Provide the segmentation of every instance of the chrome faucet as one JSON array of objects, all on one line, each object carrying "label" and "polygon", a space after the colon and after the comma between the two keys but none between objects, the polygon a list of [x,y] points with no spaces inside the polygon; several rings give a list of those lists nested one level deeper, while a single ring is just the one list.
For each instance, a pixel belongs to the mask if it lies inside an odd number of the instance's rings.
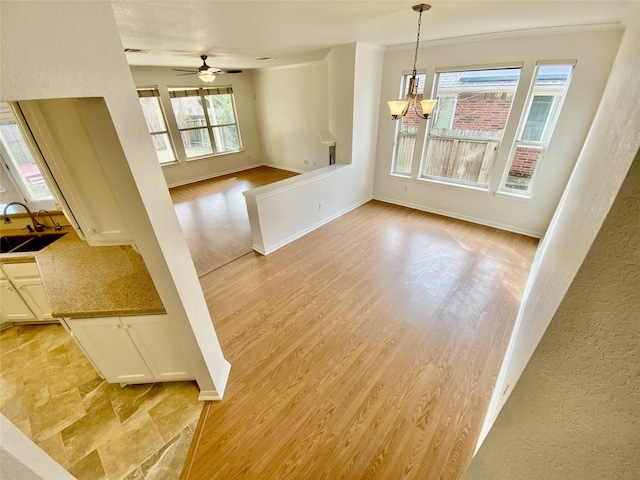
[{"label": "chrome faucet", "polygon": [[11,220],[7,214],[8,208],[13,205],[19,205],[23,207],[26,211],[30,218],[33,224],[33,228],[30,226],[32,225],[27,225],[27,228],[31,233],[35,227],[35,231],[40,232],[44,231],[45,225],[38,222],[34,215],[26,205],[22,203],[18,202],[9,202],[5,207],[3,213],[5,223],[11,223]]},{"label": "chrome faucet", "polygon": [[55,231],[59,231],[62,229],[61,225],[54,220],[50,212],[44,209],[40,209],[36,214],[36,218],[40,216],[41,212],[43,212],[47,215],[48,215],[53,226]]}]

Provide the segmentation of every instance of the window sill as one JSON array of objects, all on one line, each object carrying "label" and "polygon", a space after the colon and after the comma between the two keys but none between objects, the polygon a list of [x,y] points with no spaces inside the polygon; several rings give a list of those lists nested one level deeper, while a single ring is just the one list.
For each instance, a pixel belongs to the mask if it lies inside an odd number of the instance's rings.
[{"label": "window sill", "polygon": [[532,198],[533,197],[529,194],[522,194],[514,192],[500,191],[498,191],[493,194],[497,197],[523,201],[527,202],[531,200]]},{"label": "window sill", "polygon": [[409,175],[404,175],[393,173],[389,173],[391,174],[388,174],[389,177],[402,180],[413,181],[412,177]]},{"label": "window sill", "polygon": [[191,162],[201,160],[211,159],[217,157],[218,157],[235,154],[242,153],[244,152],[244,149],[240,149],[240,150],[217,153],[189,158],[186,159],[186,162]]},{"label": "window sill", "polygon": [[476,186],[450,182],[442,181],[429,178],[417,178],[415,182],[430,184],[446,188],[451,188],[453,189],[467,191],[480,194],[486,195],[490,194],[488,186]]},{"label": "window sill", "polygon": [[161,163],[160,164],[161,167],[163,167],[175,165],[179,164],[180,162],[176,160],[176,161]]}]

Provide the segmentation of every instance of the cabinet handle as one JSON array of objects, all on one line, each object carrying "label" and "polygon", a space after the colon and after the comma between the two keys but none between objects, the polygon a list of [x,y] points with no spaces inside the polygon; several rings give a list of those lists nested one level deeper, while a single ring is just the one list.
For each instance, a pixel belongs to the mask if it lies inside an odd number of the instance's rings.
[{"label": "cabinet handle", "polygon": [[130,325],[123,325],[122,328],[125,329],[129,329],[130,327]]}]

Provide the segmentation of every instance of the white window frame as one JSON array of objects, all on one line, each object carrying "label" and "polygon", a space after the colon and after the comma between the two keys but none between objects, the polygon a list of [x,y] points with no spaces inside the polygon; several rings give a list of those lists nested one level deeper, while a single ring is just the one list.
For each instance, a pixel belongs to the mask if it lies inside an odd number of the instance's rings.
[{"label": "white window frame", "polygon": [[[7,202],[3,201],[0,204],[4,210],[4,206],[12,201],[23,203],[29,207],[34,212],[41,209],[52,210],[58,210],[59,206],[54,195],[45,179],[45,174],[40,170],[40,165],[35,159],[40,153],[33,141],[29,132],[25,132],[25,126],[21,120],[22,116],[13,104],[6,103],[2,108],[9,110],[26,146],[33,157],[35,165],[42,175],[43,181],[50,193],[50,197],[38,199],[33,195],[22,174],[17,167],[17,162],[8,146],[5,143],[4,138],[0,136],[0,159],[2,172],[0,174],[9,182],[2,182],[7,194]],[[9,213],[14,213],[11,209]]]},{"label": "white window frame", "polygon": [[[532,196],[535,180],[558,122],[570,85],[576,63],[575,59],[570,61],[537,62],[532,77],[524,108],[518,124],[517,134],[512,145],[500,184],[499,192],[528,198]],[[536,163],[535,169],[528,184],[527,189],[508,188],[507,183],[516,152],[519,147],[530,148],[537,148],[542,149]],[[540,141],[522,140],[522,138],[533,103],[536,96],[554,96],[553,104],[544,126]],[[536,87],[537,77],[541,67],[554,65],[571,66],[571,70],[564,87]],[[555,116],[550,114],[555,111]],[[551,126],[548,120],[552,120]]]},{"label": "white window frame", "polygon": [[149,133],[151,137],[165,135],[168,140],[169,147],[173,155],[173,159],[165,162],[161,161],[159,157],[158,158],[159,164],[162,166],[174,164],[178,162],[175,148],[172,137],[169,131],[165,113],[160,96],[159,91],[157,87],[137,87],[137,90],[139,98],[146,98],[150,97],[155,98],[159,107],[161,113],[161,117],[163,122],[164,130],[152,131],[149,128]]},{"label": "white window frame", "polygon": [[[185,148],[185,157],[187,161],[196,160],[209,157],[237,153],[243,151],[243,147],[238,120],[237,111],[232,86],[222,87],[196,87],[190,86],[184,87],[176,86],[168,87],[169,95],[172,98],[178,98],[186,96],[196,96],[200,97],[201,105],[206,105],[206,95],[230,94],[233,114],[234,122],[230,123],[212,125],[207,107],[203,107],[204,118],[206,125],[204,126],[180,128],[176,118],[176,124],[181,143],[184,147],[182,140],[182,133],[194,130],[201,130],[206,129],[210,139],[212,149],[212,153],[189,157]],[[214,130],[230,126],[235,127],[238,139],[238,149],[230,151],[217,151],[216,137]],[[175,112],[171,104],[172,112],[175,118]],[[198,92],[194,95],[190,92]]]},{"label": "white window frame", "polygon": [[[396,121],[390,176],[393,176],[406,179],[413,177],[413,173],[416,157],[416,147],[420,136],[423,132],[424,126],[419,123],[416,131],[414,144],[411,157],[409,172],[403,172],[396,170],[398,158],[398,153],[402,143],[402,137],[407,137],[412,135],[401,133],[403,117]],[[409,86],[409,81],[414,73],[406,71],[402,75],[400,85],[399,98],[406,98]],[[418,80],[418,87],[417,94],[424,94],[424,86],[427,80],[425,71],[418,71],[416,76]],[[412,104],[408,107],[412,110]]]},{"label": "white window frame", "polygon": [[[494,143],[494,158],[493,163],[487,174],[487,179],[486,183],[470,181],[446,177],[434,176],[425,173],[429,144],[434,138],[446,138],[432,134],[436,123],[430,120],[424,139],[421,156],[418,178],[419,181],[432,182],[445,185],[457,186],[469,189],[485,191],[489,191],[489,184],[491,183],[492,171],[495,166],[499,150],[504,138],[499,139],[479,137],[445,137],[455,139],[464,139],[469,142],[476,143]],[[436,69],[432,89],[432,98],[436,98],[438,94],[438,89],[440,81],[440,75],[444,73],[461,72],[468,72],[484,70],[503,70],[510,69],[519,70],[518,80],[513,88],[513,96],[505,124],[504,130],[506,131],[511,121],[517,91],[522,74],[523,63],[509,63],[505,64],[475,65],[470,66]],[[484,93],[492,91],[491,88],[477,88]],[[456,100],[456,105],[451,120],[452,125],[458,105]],[[455,95],[458,98],[460,92]],[[448,93],[442,96],[450,96]]]}]

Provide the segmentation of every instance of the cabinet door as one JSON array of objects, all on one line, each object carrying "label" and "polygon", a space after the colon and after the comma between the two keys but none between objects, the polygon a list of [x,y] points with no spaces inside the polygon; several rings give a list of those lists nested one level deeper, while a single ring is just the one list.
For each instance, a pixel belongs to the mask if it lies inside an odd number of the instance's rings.
[{"label": "cabinet door", "polygon": [[70,220],[79,227],[81,236],[92,246],[132,244],[133,241],[115,193],[108,178],[108,166],[124,158],[124,154],[104,100],[99,98],[72,98],[20,101],[19,105],[27,125],[42,156],[35,159],[54,182],[50,182],[59,189],[61,201],[67,204]]},{"label": "cabinet door", "polygon": [[123,324],[117,316],[108,318],[68,319],[67,323],[72,333],[77,339],[91,360],[106,380],[112,383],[145,383],[155,381],[153,376],[128,333],[129,327]]},{"label": "cabinet door", "polygon": [[149,315],[145,316],[121,317],[122,323],[129,327],[128,332],[145,360],[154,377],[158,381],[165,381],[188,380],[194,378],[191,369],[167,315]]},{"label": "cabinet door", "polygon": [[51,309],[42,284],[40,273],[35,262],[27,263],[4,264],[2,267],[6,274],[18,291],[22,298],[34,313],[36,318],[42,320],[50,320],[53,318],[51,314]]},{"label": "cabinet door", "polygon": [[0,315],[3,321],[17,322],[26,321],[32,321],[36,319],[35,315],[34,315],[15,288],[11,284],[6,278],[0,278]]}]

